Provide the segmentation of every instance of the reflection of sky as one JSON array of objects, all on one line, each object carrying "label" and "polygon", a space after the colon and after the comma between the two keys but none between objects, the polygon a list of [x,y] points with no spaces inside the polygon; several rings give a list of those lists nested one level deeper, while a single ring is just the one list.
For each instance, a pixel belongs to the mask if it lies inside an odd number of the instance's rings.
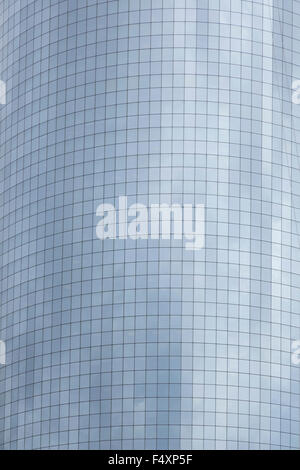
[{"label": "reflection of sky", "polygon": [[[136,2],[103,2],[83,8],[54,4],[42,13],[29,6],[18,10],[17,2],[3,14],[17,26],[3,35],[3,76],[9,85],[7,108],[0,109],[1,133],[4,141],[1,167],[4,215],[3,244],[3,303],[0,334],[7,340],[9,361],[0,371],[1,397],[0,441],[5,448],[43,447],[146,448],[241,448],[298,447],[299,371],[290,365],[290,337],[299,338],[299,249],[295,218],[299,189],[295,137],[291,129],[291,112],[297,121],[300,108],[291,107],[289,89],[292,75],[300,76],[296,60],[292,70],[292,53],[297,55],[297,42],[290,39],[297,32],[298,4],[294,1],[293,30],[291,13],[275,0],[271,22],[269,2],[220,1],[214,2],[190,0],[181,8],[172,2]],[[127,195],[129,205],[139,202],[148,207],[152,203],[206,204],[206,249],[191,253],[184,249],[185,240],[96,240],[95,235],[95,207],[104,202],[116,205],[117,197]],[[45,37],[33,43],[34,32],[39,38],[43,29]],[[286,42],[283,55],[281,26]],[[284,14],[282,26],[276,20]]]}]

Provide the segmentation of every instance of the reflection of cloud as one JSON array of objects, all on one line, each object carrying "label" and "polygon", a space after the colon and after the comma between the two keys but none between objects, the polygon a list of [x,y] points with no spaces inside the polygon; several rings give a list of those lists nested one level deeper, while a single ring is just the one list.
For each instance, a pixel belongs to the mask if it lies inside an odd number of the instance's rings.
[{"label": "reflection of cloud", "polygon": [[144,412],[145,410],[145,399],[136,399],[135,402],[134,407],[134,411],[137,412]]},{"label": "reflection of cloud", "polygon": [[6,361],[6,347],[4,341],[0,341],[0,364],[5,365]]},{"label": "reflection of cloud", "polygon": [[0,104],[6,104],[6,83],[0,80]]}]

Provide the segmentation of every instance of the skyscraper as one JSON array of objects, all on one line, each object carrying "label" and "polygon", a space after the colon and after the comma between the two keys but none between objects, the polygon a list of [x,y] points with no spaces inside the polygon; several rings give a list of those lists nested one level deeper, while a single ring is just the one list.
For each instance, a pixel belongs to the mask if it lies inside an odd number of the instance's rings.
[{"label": "skyscraper", "polygon": [[[300,339],[299,240],[300,179],[298,149],[300,109],[293,101],[293,81],[300,79],[300,1],[289,0],[0,0],[0,78],[6,86],[6,100],[0,106],[0,171],[1,289],[0,340],[6,343],[6,365],[0,365],[0,446],[4,449],[300,449],[300,367],[291,360],[292,343]],[[101,241],[96,237],[97,207],[103,203],[117,206],[120,197],[127,197],[129,204],[205,205],[205,244],[201,250],[187,250],[183,239],[108,239]]]}]

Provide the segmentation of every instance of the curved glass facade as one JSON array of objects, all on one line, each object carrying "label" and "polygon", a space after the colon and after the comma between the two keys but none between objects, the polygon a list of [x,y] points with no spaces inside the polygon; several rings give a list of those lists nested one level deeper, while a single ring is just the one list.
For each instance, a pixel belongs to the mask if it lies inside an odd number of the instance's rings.
[{"label": "curved glass facade", "polygon": [[[300,78],[300,2],[295,0],[68,0],[0,0],[0,79],[6,83],[6,103],[0,105],[0,183],[1,285],[0,340],[6,343],[6,364],[0,366],[0,448],[11,449],[300,449],[300,368],[291,361],[291,342],[300,339],[300,260],[299,249],[300,179],[298,150],[300,107],[292,102],[292,81]],[[116,206],[122,195],[132,204],[205,204],[205,247],[198,251],[187,251],[183,240],[97,239],[97,205],[105,203]]]}]

